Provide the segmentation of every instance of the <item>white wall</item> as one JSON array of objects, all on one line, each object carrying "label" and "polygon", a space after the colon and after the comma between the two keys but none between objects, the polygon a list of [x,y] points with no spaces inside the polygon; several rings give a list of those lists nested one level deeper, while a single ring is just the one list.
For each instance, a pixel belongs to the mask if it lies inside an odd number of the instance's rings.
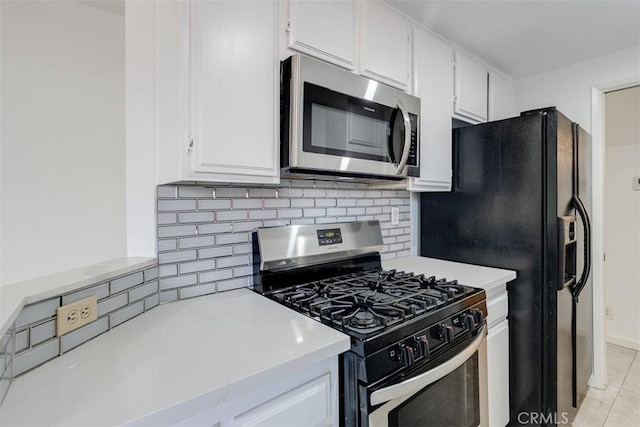
[{"label": "white wall", "polygon": [[71,1],[20,2],[2,0],[1,46],[2,68],[1,76],[2,102],[1,212],[2,248],[0,284],[6,284],[126,255],[125,204],[125,50],[124,17]]},{"label": "white wall", "polygon": [[605,268],[605,304],[613,309],[613,320],[606,320],[607,339],[615,343],[635,348],[640,350],[640,311],[637,306],[640,299],[640,191],[632,191],[632,178],[640,175],[640,86],[605,94],[605,198],[604,213],[605,217],[604,240],[606,257]]},{"label": "white wall", "polygon": [[591,86],[613,86],[616,82],[636,80],[640,79],[640,46],[635,47],[623,50],[574,64],[517,81],[517,98],[520,111],[550,106],[555,106],[572,120],[578,122],[586,131],[591,132]]}]

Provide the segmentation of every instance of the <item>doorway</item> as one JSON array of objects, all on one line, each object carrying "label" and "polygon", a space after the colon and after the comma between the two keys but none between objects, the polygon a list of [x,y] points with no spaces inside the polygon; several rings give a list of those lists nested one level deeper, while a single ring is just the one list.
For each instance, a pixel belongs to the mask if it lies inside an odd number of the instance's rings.
[{"label": "doorway", "polygon": [[640,228],[640,86],[635,86],[604,93],[604,216],[603,239],[605,256],[604,261],[605,337],[608,342],[635,350],[640,350],[640,312],[636,304],[640,299]]}]

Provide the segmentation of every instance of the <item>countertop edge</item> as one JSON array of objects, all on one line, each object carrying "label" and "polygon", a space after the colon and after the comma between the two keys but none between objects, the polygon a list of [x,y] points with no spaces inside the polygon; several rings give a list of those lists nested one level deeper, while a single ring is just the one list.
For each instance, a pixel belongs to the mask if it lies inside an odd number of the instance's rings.
[{"label": "countertop edge", "polygon": [[[403,269],[411,270],[415,273],[436,274],[443,274],[439,271],[432,272],[431,269],[438,270],[438,267],[444,266],[447,269],[474,270],[480,273],[484,273],[484,277],[479,281],[474,281],[463,277],[450,277],[450,279],[459,279],[461,283],[474,287],[479,287],[485,290],[488,297],[496,293],[496,288],[516,278],[518,274],[514,271],[492,267],[461,263],[439,259],[416,256],[410,256],[383,261],[383,266],[390,266],[395,269],[397,265],[401,265]],[[426,271],[420,271],[419,264],[425,265]],[[435,265],[436,267],[429,266],[429,264]],[[497,294],[501,291],[497,289]]]},{"label": "countertop edge", "polygon": [[[156,257],[122,257],[61,272],[11,284],[0,286],[0,336],[4,335],[9,329],[12,323],[17,317],[24,306],[59,295],[77,290],[96,283],[137,270],[152,266],[158,262]],[[98,273],[85,273],[92,270],[102,270]]]}]

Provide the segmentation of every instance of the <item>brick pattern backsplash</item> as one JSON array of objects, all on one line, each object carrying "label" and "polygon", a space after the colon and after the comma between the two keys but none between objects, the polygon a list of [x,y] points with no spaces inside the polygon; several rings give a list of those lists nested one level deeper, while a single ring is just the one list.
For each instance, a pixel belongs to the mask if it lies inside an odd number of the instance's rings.
[{"label": "brick pattern backsplash", "polygon": [[[160,301],[166,302],[234,289],[252,286],[252,255],[251,232],[259,227],[305,224],[324,224],[378,219],[381,224],[383,239],[382,258],[386,259],[410,255],[409,193],[401,190],[370,190],[366,184],[292,179],[282,181],[279,186],[205,185],[166,185],[157,187],[157,210]],[[400,220],[398,225],[391,225],[391,210],[395,205],[399,208]]]},{"label": "brick pattern backsplash", "polygon": [[[3,401],[12,379],[74,348],[138,315],[155,307],[159,304],[158,266],[153,266],[109,279],[77,290],[25,306],[20,312],[6,334],[0,340],[0,403]],[[98,319],[60,337],[56,337],[56,308],[84,298],[91,295],[96,295],[98,300]]]}]

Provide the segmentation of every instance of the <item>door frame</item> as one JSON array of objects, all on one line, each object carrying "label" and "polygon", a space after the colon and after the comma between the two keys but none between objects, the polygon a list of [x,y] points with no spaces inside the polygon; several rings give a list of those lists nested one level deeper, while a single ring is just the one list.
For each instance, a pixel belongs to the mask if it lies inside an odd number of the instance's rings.
[{"label": "door frame", "polygon": [[640,80],[636,77],[631,77],[591,87],[591,118],[592,148],[593,210],[592,214],[593,230],[592,242],[593,286],[593,333],[594,357],[593,374],[589,381],[589,385],[596,388],[604,389],[607,385],[606,334],[604,309],[605,305],[604,284],[604,190],[605,168],[605,110],[604,95],[609,92],[640,85]]}]

